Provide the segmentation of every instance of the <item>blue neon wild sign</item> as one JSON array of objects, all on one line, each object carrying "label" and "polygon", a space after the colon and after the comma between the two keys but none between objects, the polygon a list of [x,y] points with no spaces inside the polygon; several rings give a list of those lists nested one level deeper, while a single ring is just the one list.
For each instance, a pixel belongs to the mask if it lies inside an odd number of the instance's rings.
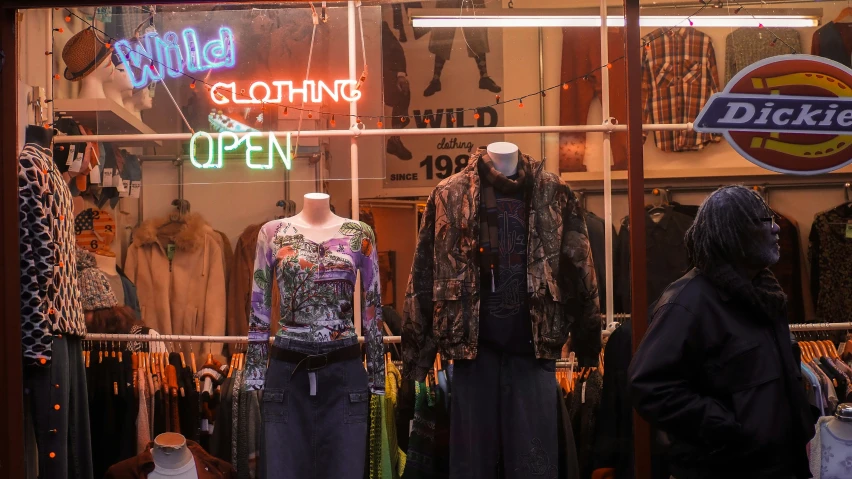
[{"label": "blue neon wild sign", "polygon": [[218,31],[218,37],[210,40],[203,45],[199,42],[197,32],[192,28],[185,28],[180,35],[170,30],[161,36],[155,32],[146,33],[137,41],[121,40],[115,43],[115,49],[119,59],[124,65],[134,88],[141,88],[152,82],[162,80],[167,73],[171,78],[177,78],[186,73],[197,73],[215,69],[232,68],[236,62],[236,51],[233,31],[227,27],[221,27]]}]

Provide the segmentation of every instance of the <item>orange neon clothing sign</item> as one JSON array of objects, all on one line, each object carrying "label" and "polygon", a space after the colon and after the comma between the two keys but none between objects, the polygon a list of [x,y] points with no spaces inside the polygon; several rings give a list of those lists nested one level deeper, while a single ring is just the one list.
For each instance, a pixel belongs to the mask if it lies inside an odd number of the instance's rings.
[{"label": "orange neon clothing sign", "polygon": [[303,80],[300,85],[292,81],[276,80],[270,83],[261,81],[255,81],[246,89],[237,89],[236,82],[225,83],[219,81],[211,87],[210,94],[212,101],[218,105],[237,104],[250,104],[301,103],[322,103],[326,98],[336,102],[344,101],[348,102],[355,101],[361,99],[361,92],[356,89],[357,81],[353,80],[336,80],[330,85],[323,81]]}]

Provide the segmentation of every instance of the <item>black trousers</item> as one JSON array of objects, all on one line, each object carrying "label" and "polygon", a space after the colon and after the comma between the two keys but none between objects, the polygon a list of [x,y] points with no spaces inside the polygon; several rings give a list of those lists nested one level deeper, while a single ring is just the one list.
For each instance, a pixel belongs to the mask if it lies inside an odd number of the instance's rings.
[{"label": "black trousers", "polygon": [[555,479],[558,474],[558,433],[555,361],[503,353],[481,346],[475,360],[455,360],[451,389],[450,479],[536,478]]}]

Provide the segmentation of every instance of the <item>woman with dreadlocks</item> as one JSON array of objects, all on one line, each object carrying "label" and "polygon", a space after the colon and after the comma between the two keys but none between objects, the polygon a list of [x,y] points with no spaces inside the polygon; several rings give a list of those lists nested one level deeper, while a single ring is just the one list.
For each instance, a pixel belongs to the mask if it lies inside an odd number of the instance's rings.
[{"label": "woman with dreadlocks", "polygon": [[773,212],[756,192],[740,186],[728,186],[715,191],[704,201],[685,239],[693,269],[667,288],[651,309],[651,326],[632,360],[629,373],[632,402],[641,416],[666,435],[673,479],[748,478],[796,479],[810,477],[806,445],[815,432],[802,380],[797,345],[793,344],[786,318],[786,296],[768,268],[779,260],[778,228]]}]

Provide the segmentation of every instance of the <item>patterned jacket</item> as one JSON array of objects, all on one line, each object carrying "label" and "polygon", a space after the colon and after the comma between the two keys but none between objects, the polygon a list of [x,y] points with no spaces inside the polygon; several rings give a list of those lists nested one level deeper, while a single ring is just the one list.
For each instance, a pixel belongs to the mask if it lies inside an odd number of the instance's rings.
[{"label": "patterned jacket", "polygon": [[[480,179],[477,167],[482,151],[477,151],[465,169],[441,182],[430,195],[421,224],[404,306],[403,345],[404,375],[422,381],[431,368],[437,351],[448,359],[472,359],[476,357],[479,342],[480,278],[478,253],[480,196]],[[535,352],[538,358],[557,359],[571,332],[572,350],[576,352],[581,366],[596,366],[602,343],[597,286],[585,221],[578,211],[576,195],[557,176],[544,170],[543,164],[525,155],[534,177],[528,224],[528,249],[527,282]]]}]

